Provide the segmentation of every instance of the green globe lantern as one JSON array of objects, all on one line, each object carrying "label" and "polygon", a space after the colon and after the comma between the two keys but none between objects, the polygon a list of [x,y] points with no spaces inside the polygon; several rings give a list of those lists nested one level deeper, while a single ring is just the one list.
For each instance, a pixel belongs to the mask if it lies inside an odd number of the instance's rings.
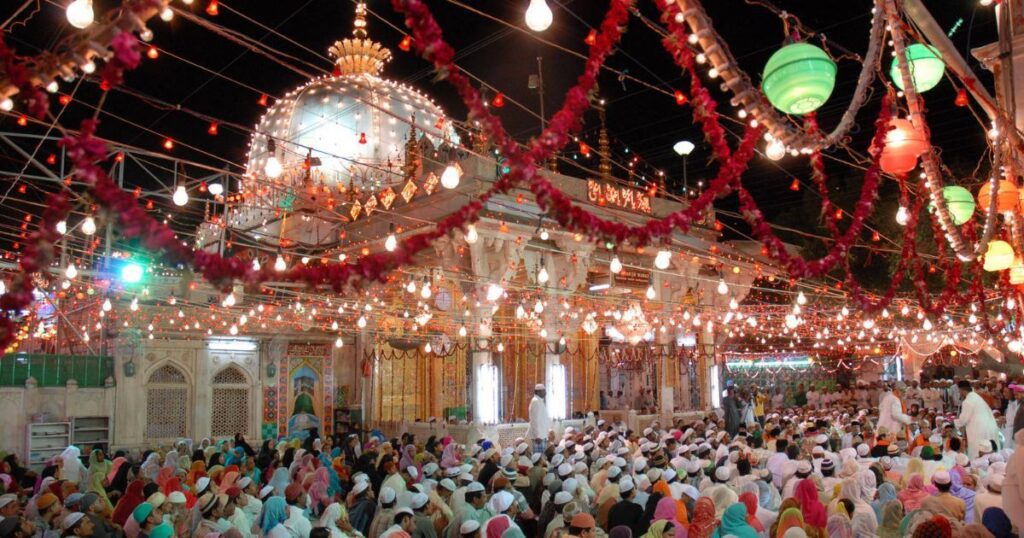
[{"label": "green globe lantern", "polygon": [[773,106],[788,114],[801,115],[812,112],[820,107],[830,96],[834,88],[837,69],[835,62],[820,48],[807,43],[795,43],[783,47],[774,53],[765,66],[762,83],[762,90]]},{"label": "green globe lantern", "polygon": [[[944,74],[945,65],[940,52],[932,46],[921,44],[912,44],[904,50],[909,62],[910,74],[917,92],[922,93],[934,88],[941,80]],[[890,77],[900,90],[905,90],[902,77],[899,70],[899,63],[898,58],[894,58],[890,70]]]},{"label": "green globe lantern", "polygon": [[[943,189],[943,196],[950,216],[955,225],[959,225],[963,224],[972,218],[976,207],[973,195],[966,188],[958,186],[948,186]],[[934,212],[935,208],[933,203],[929,203],[929,211]]]}]

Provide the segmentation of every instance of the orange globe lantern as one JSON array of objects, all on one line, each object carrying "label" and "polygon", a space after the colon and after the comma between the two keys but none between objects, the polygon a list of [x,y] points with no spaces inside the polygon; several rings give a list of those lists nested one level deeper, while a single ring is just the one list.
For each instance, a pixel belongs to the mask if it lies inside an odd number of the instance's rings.
[{"label": "orange globe lantern", "polygon": [[917,160],[928,148],[928,142],[922,132],[914,127],[909,120],[898,118],[890,121],[890,128],[885,138],[886,143],[880,158],[880,165],[883,171],[892,174],[904,174],[913,170],[917,165]]},{"label": "orange globe lantern", "polygon": [[[1018,190],[1012,182],[1005,180],[999,180],[997,184],[996,203],[996,209],[998,213],[1011,213],[1017,210],[1019,203],[1019,195]],[[986,182],[980,189],[977,196],[979,209],[986,212],[988,211],[992,200],[991,182]]]}]

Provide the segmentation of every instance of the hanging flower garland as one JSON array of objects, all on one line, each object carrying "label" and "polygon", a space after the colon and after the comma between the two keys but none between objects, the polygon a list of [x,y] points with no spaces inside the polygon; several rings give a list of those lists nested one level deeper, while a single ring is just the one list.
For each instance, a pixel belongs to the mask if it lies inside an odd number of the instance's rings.
[{"label": "hanging flower garland", "polygon": [[[872,213],[878,190],[881,174],[879,162],[889,127],[889,121],[892,115],[889,97],[885,96],[879,115],[875,122],[876,130],[871,146],[872,161],[864,176],[860,197],[855,208],[851,224],[842,235],[837,238],[826,255],[816,260],[808,261],[800,257],[789,254],[783,241],[777,237],[749,192],[741,184],[738,189],[741,213],[744,219],[751,226],[753,235],[767,247],[768,254],[781,263],[793,278],[815,278],[823,276],[844,260],[848,251],[863,229],[866,219]],[[813,154],[821,154],[816,149]]]}]

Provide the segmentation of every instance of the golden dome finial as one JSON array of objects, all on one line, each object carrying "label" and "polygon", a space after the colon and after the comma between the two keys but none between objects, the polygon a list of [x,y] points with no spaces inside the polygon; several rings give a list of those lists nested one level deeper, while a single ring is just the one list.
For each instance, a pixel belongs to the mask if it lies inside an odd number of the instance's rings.
[{"label": "golden dome finial", "polygon": [[336,58],[335,62],[337,67],[336,71],[338,75],[380,74],[387,62],[391,60],[391,51],[380,44],[368,38],[366,16],[367,10],[365,2],[356,2],[353,36],[336,42],[329,49],[330,54]]}]

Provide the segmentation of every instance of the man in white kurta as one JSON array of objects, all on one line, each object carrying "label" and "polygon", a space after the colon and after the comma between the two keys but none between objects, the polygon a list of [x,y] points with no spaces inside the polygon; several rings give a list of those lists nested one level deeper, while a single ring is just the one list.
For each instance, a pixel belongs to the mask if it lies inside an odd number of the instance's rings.
[{"label": "man in white kurta", "polygon": [[534,443],[534,452],[544,452],[546,441],[551,425],[551,421],[545,401],[546,390],[543,384],[537,384],[529,408],[529,425],[526,434],[526,439],[532,439]]},{"label": "man in white kurta", "polygon": [[884,426],[888,433],[896,433],[903,430],[905,426],[912,422],[912,418],[903,412],[903,406],[900,397],[905,391],[905,385],[902,383],[897,383],[892,390],[888,390],[882,395],[879,407],[879,417],[877,423],[877,427],[880,431]]},{"label": "man in white kurta", "polygon": [[999,439],[999,428],[990,407],[980,396],[973,391],[969,381],[963,380],[958,382],[961,404],[961,410],[959,416],[955,421],[955,426],[964,430],[967,440],[968,457],[972,459],[978,458],[980,444]]}]

